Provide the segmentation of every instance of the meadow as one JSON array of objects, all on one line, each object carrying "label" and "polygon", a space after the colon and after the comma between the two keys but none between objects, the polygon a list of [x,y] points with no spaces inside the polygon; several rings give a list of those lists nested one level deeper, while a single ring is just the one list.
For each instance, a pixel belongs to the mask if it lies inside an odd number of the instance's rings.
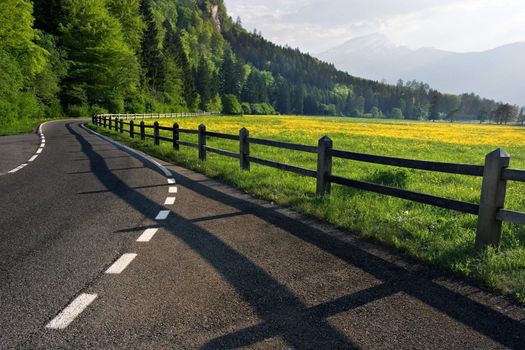
[{"label": "meadow", "polygon": [[[172,145],[165,143],[155,148],[150,141],[144,143],[119,134],[113,136],[149,153],[171,162],[196,170],[235,186],[244,191],[326,221],[346,230],[397,248],[406,254],[428,263],[449,269],[460,275],[481,280],[491,288],[525,302],[525,227],[505,223],[501,247],[497,250],[490,249],[479,255],[474,249],[476,217],[422,204],[334,185],[330,195],[322,199],[315,198],[315,180],[253,164],[250,172],[240,171],[238,160],[208,153],[208,162],[198,162],[197,150],[182,146],[179,152],[172,151]],[[241,117],[201,117],[159,121],[161,125],[170,126],[176,121],[181,128],[196,129],[199,124],[205,124],[208,131],[238,134],[240,128],[245,127],[251,132],[249,136],[316,146],[319,138],[327,134],[333,141],[335,149],[413,159],[483,165],[485,154],[501,147],[511,154],[511,168],[525,168],[525,128],[506,126],[352,119],[348,118],[274,116],[246,116]],[[333,174],[356,179],[479,204],[481,179],[472,177],[376,165],[352,161],[335,159],[333,167]],[[316,155],[251,144],[251,155],[311,169],[316,169]],[[525,184],[509,182],[506,208],[525,212]],[[207,138],[208,146],[238,152],[239,142]],[[196,142],[196,135],[181,135],[182,140]],[[111,132],[98,128],[107,135]]]}]

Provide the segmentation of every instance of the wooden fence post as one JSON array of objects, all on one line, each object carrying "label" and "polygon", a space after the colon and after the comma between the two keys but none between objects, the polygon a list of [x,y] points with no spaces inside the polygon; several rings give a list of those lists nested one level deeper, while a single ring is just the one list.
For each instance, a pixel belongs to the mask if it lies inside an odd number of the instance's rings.
[{"label": "wooden fence post", "polygon": [[133,138],[134,138],[135,135],[134,130],[134,121],[132,118],[130,121],[130,137]]},{"label": "wooden fence post", "polygon": [[110,115],[109,120],[109,130],[112,130],[112,118]]},{"label": "wooden fence post", "polygon": [[333,147],[333,141],[327,136],[323,136],[318,142],[318,149],[317,172],[316,197],[322,197],[330,192],[331,188],[331,183],[329,177],[332,172],[332,157],[330,152]]},{"label": "wooden fence post", "polygon": [[179,143],[178,142],[180,137],[179,134],[179,127],[178,123],[174,123],[173,126],[173,149],[179,151],[180,147]]},{"label": "wooden fence post", "polygon": [[199,157],[200,162],[201,161],[206,161],[206,128],[204,124],[200,124],[202,125],[199,125],[198,134]]},{"label": "wooden fence post", "polygon": [[154,124],[154,145],[158,146],[160,144],[159,137],[159,123],[156,121]]},{"label": "wooden fence post", "polygon": [[119,125],[120,123],[119,127],[120,125],[120,133],[123,133],[124,129],[124,124],[123,124],[124,122],[122,118],[120,118]]},{"label": "wooden fence post", "polygon": [[145,139],[145,126],[144,121],[141,121],[140,126],[140,138],[143,142]]},{"label": "wooden fence post", "polygon": [[249,171],[250,169],[250,158],[249,160],[250,153],[249,136],[249,132],[246,128],[242,128],[239,133],[240,145],[240,166],[241,170],[245,170]]},{"label": "wooden fence post", "polygon": [[502,226],[502,222],[496,218],[497,214],[500,209],[504,208],[506,192],[506,181],[502,177],[502,170],[510,165],[510,155],[502,149],[498,149],[485,157],[485,163],[481,193],[476,239],[475,246],[477,250],[482,250],[488,246],[498,247],[500,242]]},{"label": "wooden fence post", "polygon": [[107,118],[105,115],[103,119],[103,124],[104,128],[107,128]]}]

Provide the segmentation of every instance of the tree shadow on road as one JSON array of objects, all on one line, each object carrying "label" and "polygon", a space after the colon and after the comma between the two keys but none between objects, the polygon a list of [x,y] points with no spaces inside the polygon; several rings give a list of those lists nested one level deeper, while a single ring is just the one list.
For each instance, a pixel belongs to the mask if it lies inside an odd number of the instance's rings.
[{"label": "tree shadow on road", "polygon": [[[255,216],[377,278],[381,284],[309,308],[287,287],[210,232],[200,227],[193,221],[172,213],[162,224],[163,229],[183,241],[210,264],[237,292],[240,297],[254,310],[261,321],[258,325],[236,331],[209,341],[204,347],[209,349],[248,346],[279,335],[290,346],[296,348],[356,348],[355,343],[327,322],[327,318],[401,292],[419,300],[439,312],[466,325],[472,329],[509,348],[522,348],[525,343],[525,325],[495,309],[480,303],[464,295],[453,291],[433,281],[440,276],[426,268],[410,271],[368,252],[359,241],[342,240],[338,235],[319,228],[300,218],[293,218],[282,213],[279,208],[265,205],[257,201],[240,198],[237,194],[215,189],[212,182],[193,181],[190,177],[173,172],[178,184],[198,194],[236,209],[242,214]],[[91,169],[100,182],[135,209],[153,218],[162,206],[129,187],[111,172],[103,157],[95,151],[86,138],[67,124],[68,130],[75,136],[89,160]],[[146,167],[148,162],[141,160]]]}]

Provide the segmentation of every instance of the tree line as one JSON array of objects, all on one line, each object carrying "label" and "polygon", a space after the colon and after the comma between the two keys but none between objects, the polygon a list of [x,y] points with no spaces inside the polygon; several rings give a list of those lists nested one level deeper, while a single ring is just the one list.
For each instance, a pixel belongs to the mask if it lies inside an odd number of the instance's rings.
[{"label": "tree line", "polygon": [[198,110],[236,114],[300,114],[424,120],[455,119],[461,117],[505,123],[522,117],[515,106],[500,104],[473,94],[453,95],[440,93],[422,82],[401,82],[396,85],[356,78],[299,50],[273,44],[256,32],[249,32],[228,16],[223,0],[3,0],[0,13],[0,124],[10,123],[24,117],[85,116],[95,112],[126,113],[194,111]]}]

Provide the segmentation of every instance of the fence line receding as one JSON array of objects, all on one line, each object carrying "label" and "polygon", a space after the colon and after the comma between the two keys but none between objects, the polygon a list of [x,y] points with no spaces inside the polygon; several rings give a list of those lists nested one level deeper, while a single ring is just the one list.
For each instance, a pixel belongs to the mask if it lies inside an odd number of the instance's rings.
[{"label": "fence line receding", "polygon": [[[205,125],[200,125],[198,130],[181,129],[177,123],[170,127],[162,127],[157,121],[152,125],[146,125],[143,120],[137,125],[132,117],[128,122],[117,115],[94,115],[92,120],[95,125],[122,133],[127,132],[132,139],[138,136],[142,141],[150,137],[157,146],[162,141],[171,143],[174,150],[178,150],[183,146],[197,149],[199,160],[206,161],[207,152],[238,159],[242,170],[249,171],[252,163],[277,169],[316,179],[316,195],[321,198],[330,193],[331,185],[336,184],[457,211],[478,216],[478,221],[475,244],[477,249],[483,249],[488,246],[498,247],[500,242],[503,222],[511,222],[516,224],[525,225],[525,213],[504,209],[507,181],[525,182],[525,170],[509,169],[510,155],[503,150],[499,149],[487,155],[483,166],[477,165],[447,163],[407,159],[365,154],[334,149],[332,140],[326,136],[320,139],[317,146],[311,146],[251,137],[248,130],[244,128],[236,135],[207,131]],[[483,178],[479,204],[450,199],[338,176],[332,174],[332,164],[334,158],[391,166],[476,177]],[[250,144],[262,145],[276,148],[317,154],[317,169],[314,170],[260,158],[250,154]],[[206,139],[211,137],[239,142],[239,153],[207,146]],[[180,134],[197,135],[197,142],[180,141]],[[160,131],[171,131],[171,137],[161,136]],[[145,130],[153,130],[153,134],[147,134]]]}]

